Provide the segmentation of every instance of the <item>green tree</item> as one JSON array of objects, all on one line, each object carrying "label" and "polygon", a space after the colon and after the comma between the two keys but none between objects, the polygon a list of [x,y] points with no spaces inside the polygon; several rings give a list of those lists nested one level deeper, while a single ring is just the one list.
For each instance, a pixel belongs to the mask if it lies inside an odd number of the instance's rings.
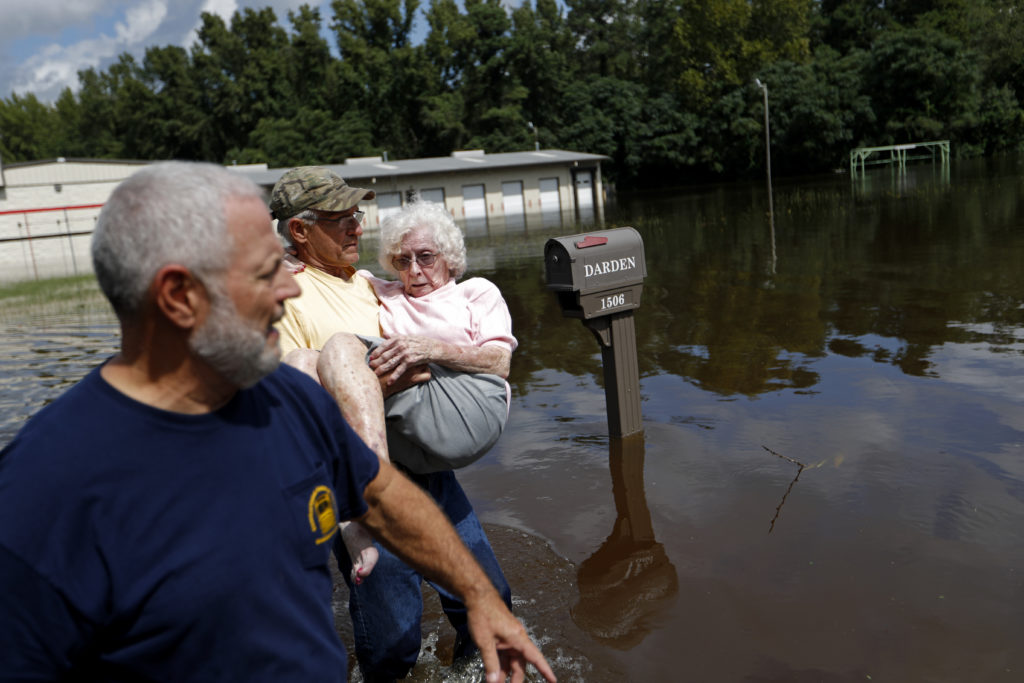
[{"label": "green tree", "polygon": [[637,17],[632,8],[632,4],[626,0],[565,0],[569,10],[567,22],[580,47],[577,69],[581,77],[595,75],[606,78],[633,79],[638,77],[637,41]]},{"label": "green tree", "polygon": [[375,136],[378,148],[400,157],[417,157],[420,149],[419,98],[424,82],[422,50],[412,45],[411,34],[419,0],[333,0],[334,21],[331,26],[336,36],[341,58],[338,68],[338,91],[330,105],[332,110],[338,112],[353,112],[365,120]]},{"label": "green tree", "polygon": [[[297,106],[304,106],[316,109],[327,109],[332,98],[335,74],[332,68],[333,60],[328,43],[321,35],[322,22],[319,9],[303,5],[297,10],[288,14],[292,29],[289,45],[284,61],[288,80],[287,97],[294,98],[297,102]],[[285,102],[277,102],[279,111],[289,105]]]},{"label": "green tree", "polygon": [[810,25],[812,6],[808,0],[681,0],[679,15],[675,22],[672,51],[679,59],[677,86],[682,96],[695,107],[705,106],[720,93],[750,82],[765,64],[782,59],[799,63],[807,61],[810,55]]},{"label": "green tree", "polygon": [[40,102],[34,94],[30,93],[22,96],[13,93],[9,98],[0,99],[0,153],[4,162],[25,161],[58,156],[64,153],[55,144],[60,123],[55,110]]},{"label": "green tree", "polygon": [[677,72],[682,58],[680,47],[674,37],[676,21],[668,18],[678,16],[680,9],[680,0],[637,0],[636,11],[638,18],[637,34],[633,37],[636,46],[638,77],[648,88],[650,92],[665,92],[678,93]]},{"label": "green tree", "polygon": [[640,162],[635,170],[630,168],[624,175],[626,179],[647,185],[679,184],[696,177],[695,166],[699,155],[701,136],[699,117],[695,113],[683,111],[675,97],[669,92],[663,92],[655,97],[648,96],[643,106],[641,136],[638,141]]},{"label": "green tree", "polygon": [[528,131],[526,119],[522,116],[522,105],[527,97],[527,91],[510,72],[509,54],[511,22],[500,0],[464,0],[465,16],[471,32],[460,34],[461,41],[456,45],[455,58],[463,73],[460,84],[465,110],[465,123],[470,135],[469,146],[496,151],[509,151],[523,147],[515,141],[521,140]]},{"label": "green tree", "polygon": [[992,154],[1019,149],[1024,141],[1024,115],[1017,97],[1009,86],[998,88],[990,84],[984,87],[980,97],[977,116],[972,119],[973,126],[960,131],[961,154]]},{"label": "green tree", "polygon": [[[536,139],[541,146],[550,146],[562,124],[557,103],[571,80],[571,66],[573,50],[573,38],[562,12],[555,0],[536,0],[536,9],[526,1],[512,13],[512,27],[507,56],[508,71],[511,79],[525,88],[527,95],[522,104],[522,116],[535,127]],[[533,148],[533,131],[523,128],[521,143],[524,147]]]},{"label": "green tree", "polygon": [[988,82],[998,89],[1007,86],[1012,89],[1019,101],[1024,97],[1024,14],[1017,0],[988,0],[975,6],[977,29],[972,35],[971,45],[980,51],[983,56],[983,68]]},{"label": "green tree", "polygon": [[148,48],[143,61],[143,74],[151,92],[146,99],[146,109],[149,115],[150,152],[146,158],[165,159],[220,159],[217,150],[218,138],[212,126],[208,124],[208,114],[203,109],[204,96],[196,79],[196,74],[188,54],[183,48],[174,46]]},{"label": "green tree", "polygon": [[454,0],[431,0],[426,15],[429,29],[423,45],[426,64],[425,73],[427,77],[420,95],[421,109],[421,123],[423,127],[423,151],[430,156],[442,156],[453,150],[464,148],[469,138],[469,131],[465,123],[465,104],[460,88],[462,80],[462,63],[456,56],[459,46],[471,40],[473,36],[471,27]]},{"label": "green tree", "polygon": [[977,125],[980,101],[981,72],[978,57],[957,40],[930,29],[894,29],[880,35],[872,47],[864,76],[865,90],[872,94],[873,106],[879,125],[871,141],[875,144],[888,144],[959,137]]},{"label": "green tree", "polygon": [[[92,68],[78,72],[79,90],[74,98],[77,111],[73,119],[75,126],[64,131],[63,142],[68,156],[112,158],[122,158],[126,156],[123,150],[124,146],[117,127],[116,100],[118,74],[128,71],[127,65],[122,60],[122,69],[113,69],[111,73],[99,72]],[[64,112],[69,110],[68,104],[65,99]]]},{"label": "green tree", "polygon": [[[531,136],[522,110],[529,93],[510,61],[513,54],[524,55],[511,49],[511,22],[499,0],[466,0],[464,13],[460,13],[453,0],[434,0],[426,14],[431,29],[425,43],[425,55],[429,68],[431,86],[421,97],[426,130],[433,140],[455,143],[450,149],[466,146],[483,148],[494,152],[522,149]],[[529,61],[523,58],[520,65]]]},{"label": "green tree", "polygon": [[277,23],[273,11],[269,8],[259,11],[246,9],[233,15],[230,30],[219,16],[203,13],[197,42],[191,52],[196,84],[202,93],[201,107],[213,132],[209,142],[209,160],[224,161],[229,149],[244,147],[249,135],[261,119],[276,115],[276,108],[289,101],[292,94],[284,57],[288,51],[288,36]]},{"label": "green tree", "polygon": [[[865,92],[862,77],[867,67],[868,54],[858,49],[843,57],[830,48],[823,46],[816,51],[814,60],[806,65],[783,61],[776,62],[766,68],[759,78],[770,88],[770,107],[774,170],[784,173],[822,172],[845,166],[849,150],[857,145],[875,129],[875,117],[870,98]],[[763,114],[761,91],[751,87],[750,94],[754,119]]]},{"label": "green tree", "polygon": [[618,169],[618,181],[628,184],[631,180],[629,171],[640,166],[641,150],[638,144],[642,131],[638,123],[642,119],[645,94],[642,84],[606,77],[596,77],[588,79],[574,81],[565,92],[564,99],[565,123],[560,133],[563,145],[569,149],[607,155],[612,159],[612,177]]},{"label": "green tree", "polygon": [[248,146],[244,149],[231,149],[228,155],[231,160],[240,163],[266,163],[272,167],[286,167],[313,163],[320,164],[342,163],[347,157],[371,155],[375,149],[373,136],[364,119],[353,112],[344,112],[340,119],[325,110],[301,107],[294,116],[262,119],[250,136]]},{"label": "green tree", "polygon": [[884,31],[895,27],[895,19],[886,11],[885,4],[873,0],[821,0],[819,7],[819,25],[818,32],[821,42],[844,54],[854,48],[869,49],[877,36]]}]

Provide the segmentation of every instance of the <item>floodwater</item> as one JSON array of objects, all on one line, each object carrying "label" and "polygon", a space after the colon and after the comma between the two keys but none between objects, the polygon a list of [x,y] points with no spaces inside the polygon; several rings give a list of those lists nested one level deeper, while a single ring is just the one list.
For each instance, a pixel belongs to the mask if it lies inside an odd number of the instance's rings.
[{"label": "floodwater", "polygon": [[[600,347],[581,321],[564,317],[544,285],[543,250],[547,238],[579,231],[574,227],[496,226],[469,239],[471,274],[493,279],[504,291],[520,343],[512,364],[513,403],[508,429],[490,454],[460,474],[513,585],[516,609],[563,681],[811,682],[886,681],[1024,681],[1024,339],[1024,182],[1016,159],[910,165],[904,174],[883,166],[853,180],[846,174],[776,181],[772,226],[763,183],[718,185],[612,200],[605,227],[634,225],[644,238],[648,275],[635,319],[643,417],[641,437],[609,439]],[[0,444],[8,441],[26,416],[54,397],[117,345],[113,320],[90,311],[3,319]],[[473,680],[477,673],[446,671],[452,640],[433,599],[428,599],[423,656],[410,681]],[[349,639],[342,588],[335,595],[340,633]]]}]

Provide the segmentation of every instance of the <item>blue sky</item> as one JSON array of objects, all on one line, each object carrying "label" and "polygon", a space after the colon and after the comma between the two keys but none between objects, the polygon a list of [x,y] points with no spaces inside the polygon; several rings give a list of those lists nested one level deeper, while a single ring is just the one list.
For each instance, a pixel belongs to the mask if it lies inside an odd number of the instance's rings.
[{"label": "blue sky", "polygon": [[201,11],[219,14],[227,20],[239,9],[273,7],[281,25],[287,27],[287,12],[303,4],[319,6],[326,24],[332,15],[329,1],[305,0],[0,0],[0,98],[8,98],[14,92],[20,95],[34,92],[41,101],[52,102],[66,86],[78,90],[77,72],[88,67],[104,69],[125,51],[141,59],[148,46],[179,45],[187,48],[193,42]]}]

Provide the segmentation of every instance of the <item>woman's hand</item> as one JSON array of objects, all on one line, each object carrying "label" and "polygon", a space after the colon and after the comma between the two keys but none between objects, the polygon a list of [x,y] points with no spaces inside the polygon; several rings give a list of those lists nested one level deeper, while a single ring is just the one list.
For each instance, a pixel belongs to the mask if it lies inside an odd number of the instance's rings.
[{"label": "woman's hand", "polygon": [[444,343],[427,337],[417,336],[397,336],[386,340],[375,348],[370,354],[369,365],[380,378],[387,376],[387,385],[391,385],[396,381],[410,368],[438,360],[438,348]]},{"label": "woman's hand", "polygon": [[388,338],[370,354],[369,365],[381,380],[383,386],[391,386],[411,367],[432,363],[462,372],[495,374],[507,380],[509,371],[511,351],[496,345],[474,346],[461,346],[428,337],[405,335]]},{"label": "woman's hand", "polygon": [[380,384],[382,393],[385,398],[418,384],[429,381],[432,377],[431,371],[429,366],[424,364],[413,366],[404,373],[396,378],[390,376],[384,377],[378,376],[378,380]]}]

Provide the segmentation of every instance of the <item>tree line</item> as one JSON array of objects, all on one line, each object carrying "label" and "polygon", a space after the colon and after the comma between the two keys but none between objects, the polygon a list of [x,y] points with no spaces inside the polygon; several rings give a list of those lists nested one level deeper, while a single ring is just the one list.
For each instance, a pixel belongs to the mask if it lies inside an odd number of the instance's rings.
[{"label": "tree line", "polygon": [[[327,28],[319,10],[308,6],[289,12],[284,26],[271,9],[237,11],[229,22],[204,12],[197,40],[188,50],[178,46],[150,47],[140,61],[126,53],[104,70],[80,70],[78,91],[67,88],[50,104],[29,93],[0,99],[0,155],[9,162],[64,156],[133,159],[187,159],[286,166],[308,163],[342,163],[347,157],[388,155],[392,159],[448,155],[453,150],[475,148],[498,152],[550,147],[608,155],[605,173],[622,188],[742,177],[764,173],[764,103],[756,78],[768,87],[773,173],[792,174],[844,168],[851,147],[949,139],[957,155],[989,154],[1019,148],[1024,140],[1024,12],[1020,0],[568,0],[526,0],[510,11],[497,0],[431,0],[422,10],[419,0],[333,0]],[[415,21],[426,21],[426,31],[414,31]]]}]

